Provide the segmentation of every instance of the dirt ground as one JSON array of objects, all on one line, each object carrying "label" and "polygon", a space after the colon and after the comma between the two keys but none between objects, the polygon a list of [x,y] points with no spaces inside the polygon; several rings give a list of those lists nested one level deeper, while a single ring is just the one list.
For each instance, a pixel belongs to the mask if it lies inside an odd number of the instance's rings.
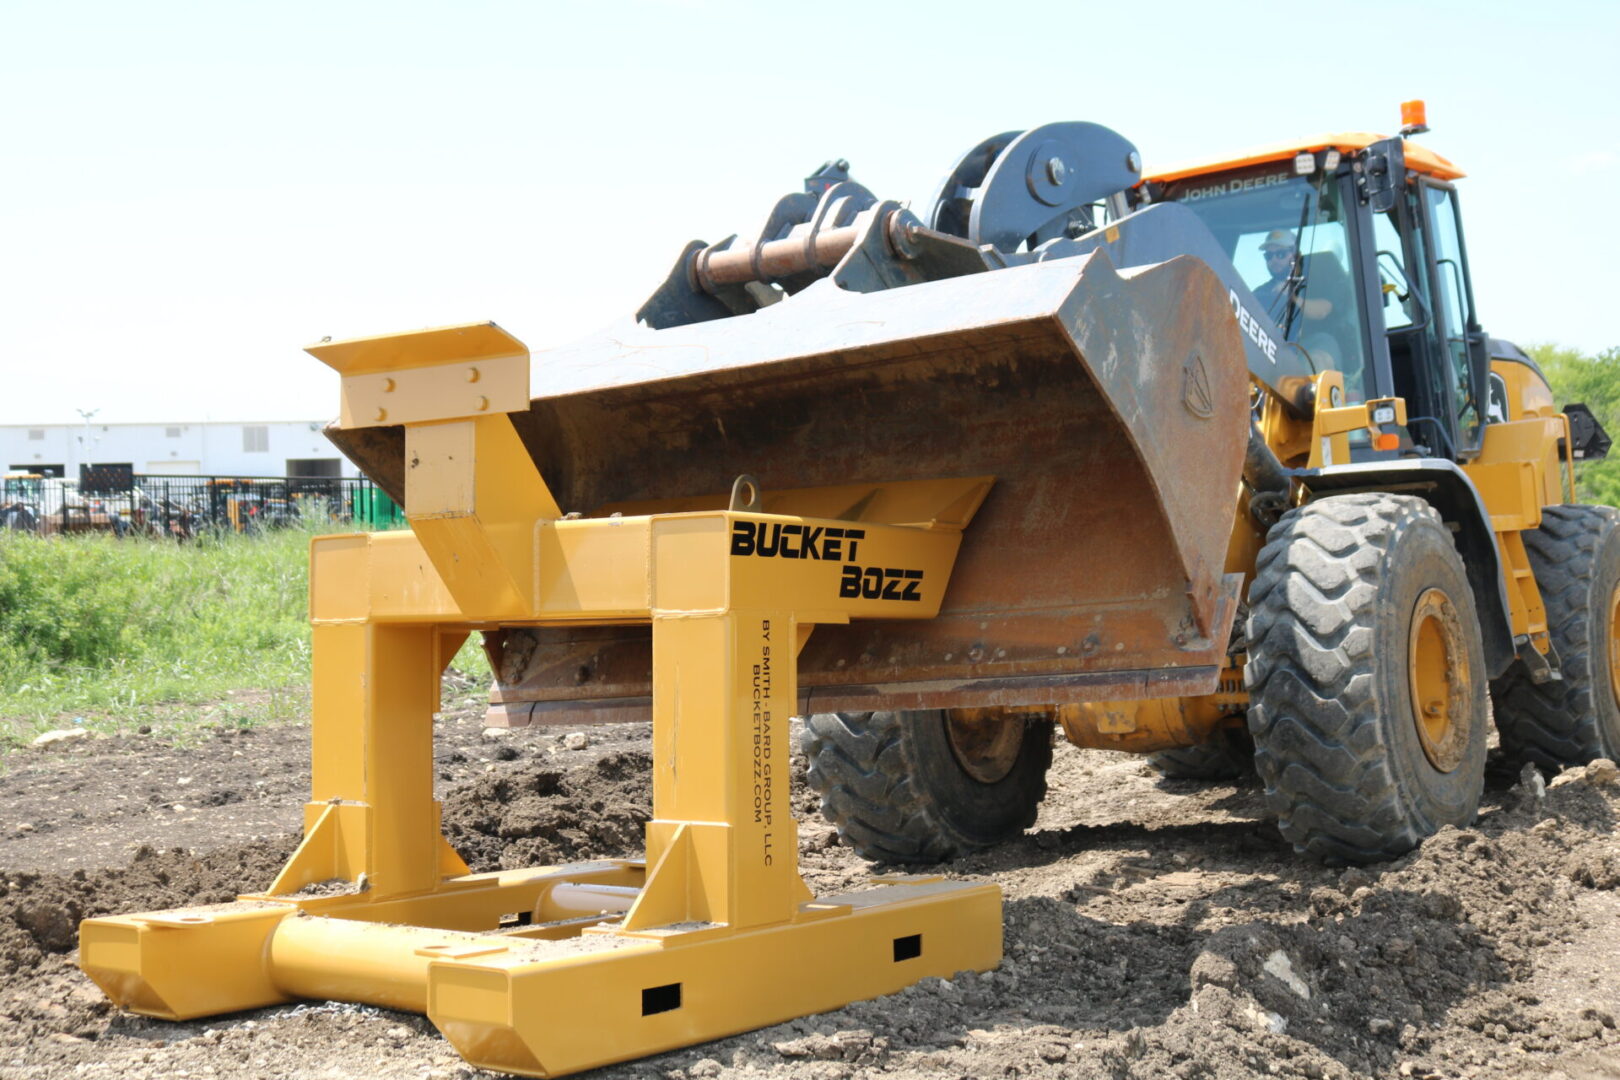
[{"label": "dirt ground", "polygon": [[[1620,1078],[1620,786],[1578,769],[1546,785],[1510,774],[1494,776],[1477,826],[1445,830],[1403,860],[1371,869],[1327,869],[1292,855],[1267,821],[1255,786],[1160,781],[1138,758],[1059,747],[1041,820],[1023,840],[944,868],[952,876],[998,882],[1005,891],[1006,960],[998,972],[931,981],[882,999],[592,1074],[607,1077],[837,1079],[884,1074],[939,1077],[1507,1077]],[[0,1078],[454,1078],[486,1075],[465,1067],[423,1017],[349,1004],[307,1003],[175,1025],[115,1012],[74,966],[76,921],[89,915],[221,901],[266,884],[292,849],[307,778],[307,727],[220,730],[179,748],[145,737],[83,739],[9,755],[0,786]],[[474,706],[439,723],[437,759],[449,838],[477,870],[638,853],[649,804],[648,728],[636,725],[591,729],[588,747],[570,750],[555,729],[486,736]],[[857,886],[872,868],[836,842],[802,785],[796,789],[805,876],[819,893]]]}]

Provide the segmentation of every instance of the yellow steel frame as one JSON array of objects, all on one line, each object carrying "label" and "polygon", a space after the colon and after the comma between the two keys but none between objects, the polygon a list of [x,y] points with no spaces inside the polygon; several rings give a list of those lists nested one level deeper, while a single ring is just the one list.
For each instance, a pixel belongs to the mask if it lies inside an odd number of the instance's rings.
[{"label": "yellow steel frame", "polygon": [[[303,842],[267,891],[226,905],[86,920],[81,929],[81,967],[122,1007],[176,1020],[312,997],[351,1000],[425,1012],[472,1064],[539,1077],[568,1073],[741,1031],[894,991],[922,977],[993,968],[1001,956],[1000,889],[927,877],[885,877],[866,890],[816,899],[800,878],[789,796],[787,721],[797,711],[796,656],[815,625],[859,618],[926,618],[937,614],[965,526],[990,487],[988,477],[892,484],[860,505],[891,507],[889,520],[720,510],[569,519],[562,514],[503,411],[528,402],[525,349],[497,327],[482,325],[318,346],[310,351],[342,373],[346,424],[405,423],[408,532],[319,537],[312,543],[310,596],[314,638],[313,774]],[[645,859],[473,875],[444,839],[432,790],[432,725],[442,670],[469,632],[501,625],[651,623],[653,638],[654,785]],[[837,505],[827,489],[803,493],[803,505]]]}]

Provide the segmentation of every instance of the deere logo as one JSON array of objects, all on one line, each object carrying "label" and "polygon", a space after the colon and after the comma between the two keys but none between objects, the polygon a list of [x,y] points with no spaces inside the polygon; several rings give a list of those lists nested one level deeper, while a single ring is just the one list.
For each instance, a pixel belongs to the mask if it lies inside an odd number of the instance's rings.
[{"label": "deere logo", "polygon": [[1183,401],[1189,412],[1201,419],[1210,419],[1214,413],[1214,406],[1206,369],[1200,355],[1194,352],[1184,363],[1184,382]]}]

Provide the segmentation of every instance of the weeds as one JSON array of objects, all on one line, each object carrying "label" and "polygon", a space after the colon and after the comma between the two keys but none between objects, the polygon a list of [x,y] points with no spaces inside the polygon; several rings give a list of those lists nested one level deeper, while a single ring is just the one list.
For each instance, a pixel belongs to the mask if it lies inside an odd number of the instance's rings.
[{"label": "weeds", "polygon": [[[172,732],[201,723],[239,727],[306,716],[311,652],[306,606],[309,539],[315,532],[290,528],[256,536],[212,535],[184,545],[92,535],[46,538],[0,531],[0,741],[18,743],[46,728],[78,725],[111,732],[145,727]],[[457,669],[482,680],[489,673],[475,638],[454,662]]]}]

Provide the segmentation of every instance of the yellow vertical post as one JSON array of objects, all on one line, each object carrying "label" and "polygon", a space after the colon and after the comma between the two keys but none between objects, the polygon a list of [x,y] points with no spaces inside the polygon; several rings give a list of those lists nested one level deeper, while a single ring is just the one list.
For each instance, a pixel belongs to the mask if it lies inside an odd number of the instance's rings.
[{"label": "yellow vertical post", "polygon": [[354,536],[319,537],[312,545],[311,599],[312,633],[312,789],[305,813],[305,840],[269,891],[291,893],[310,883],[335,878],[358,881],[363,873],[373,898],[434,889],[444,872],[465,872],[458,859],[445,857],[438,806],[432,792],[432,725],[446,645],[465,636],[457,631],[446,641],[441,627],[430,622],[394,623],[374,621],[370,608],[372,556],[370,537]]},{"label": "yellow vertical post", "polygon": [[335,799],[358,799],[365,784],[364,750],[365,736],[364,725],[354,722],[365,710],[365,681],[369,626],[361,622],[334,625],[317,623],[312,629],[312,771],[311,804],[328,803]]},{"label": "yellow vertical post", "polygon": [[374,888],[379,895],[426,890],[438,885],[439,814],[432,793],[432,719],[437,703],[440,668],[436,665],[435,627],[374,625],[369,627],[368,698],[362,722],[365,731],[366,801],[371,805],[371,871]]},{"label": "yellow vertical post", "polygon": [[653,621],[654,820],[648,826],[648,862],[655,880],[627,925],[632,928],[684,921],[708,921],[737,927],[765,925],[792,919],[799,901],[809,898],[796,872],[797,836],[790,805],[788,724],[794,693],[794,634],[792,616],[766,609],[698,617],[663,617]]},{"label": "yellow vertical post", "polygon": [[792,612],[773,606],[783,598],[756,595],[733,578],[728,518],[719,515],[663,520],[655,524],[652,570],[654,806],[647,832],[648,886],[624,923],[632,930],[686,921],[724,923],[738,928],[789,921],[808,894],[797,872],[797,834],[790,807],[788,722],[796,699],[797,630]]}]

